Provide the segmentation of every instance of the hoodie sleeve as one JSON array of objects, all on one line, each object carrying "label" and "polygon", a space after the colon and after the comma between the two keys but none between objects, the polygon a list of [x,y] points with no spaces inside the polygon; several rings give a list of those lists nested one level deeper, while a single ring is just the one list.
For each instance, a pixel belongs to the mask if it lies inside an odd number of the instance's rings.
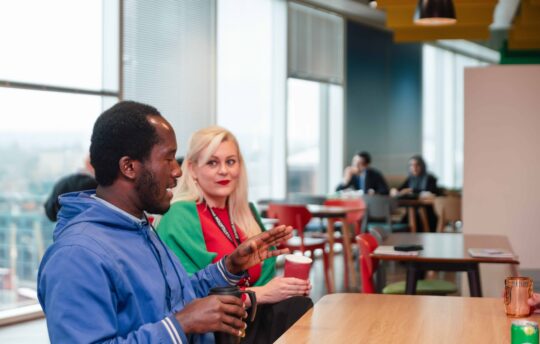
[{"label": "hoodie sleeve", "polygon": [[47,325],[51,343],[187,343],[187,338],[172,314],[156,322],[144,324],[130,332],[120,335],[117,331],[118,320],[117,309],[117,296],[114,283],[114,270],[108,267],[106,261],[96,253],[84,247],[74,245],[60,248],[45,256],[38,278],[38,294],[40,303],[46,315]]},{"label": "hoodie sleeve", "polygon": [[203,297],[207,296],[211,288],[222,286],[236,286],[244,276],[244,274],[240,275],[235,275],[226,270],[225,262],[226,256],[217,262],[209,265],[205,268],[197,272],[191,276],[191,282],[194,290],[197,297]]}]

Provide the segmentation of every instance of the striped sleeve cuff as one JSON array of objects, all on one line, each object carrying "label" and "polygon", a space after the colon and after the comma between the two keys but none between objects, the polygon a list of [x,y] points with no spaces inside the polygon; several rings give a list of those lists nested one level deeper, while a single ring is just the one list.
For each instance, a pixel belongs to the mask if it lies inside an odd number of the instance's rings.
[{"label": "striped sleeve cuff", "polygon": [[171,315],[171,316],[164,318],[161,322],[165,328],[171,340],[171,343],[175,344],[179,344],[188,343],[187,338],[182,329],[180,325],[174,316],[175,315]]},{"label": "striped sleeve cuff", "polygon": [[216,263],[217,269],[221,276],[226,282],[232,286],[237,285],[242,278],[245,277],[245,273],[244,273],[240,275],[235,275],[226,270],[225,264],[225,260],[227,256],[224,256],[223,258]]}]

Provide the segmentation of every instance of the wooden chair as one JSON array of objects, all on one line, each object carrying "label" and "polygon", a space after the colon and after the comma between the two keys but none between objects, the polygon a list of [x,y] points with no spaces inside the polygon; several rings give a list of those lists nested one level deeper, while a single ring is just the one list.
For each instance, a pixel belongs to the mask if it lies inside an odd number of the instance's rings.
[{"label": "wooden chair", "polygon": [[451,225],[453,230],[457,232],[456,223],[462,220],[461,197],[457,196],[445,196],[443,197],[436,197],[434,201],[434,210],[438,217],[437,228],[437,232],[443,232],[445,227],[449,224]]},{"label": "wooden chair", "polygon": [[292,252],[299,251],[303,254],[306,252],[310,252],[313,260],[315,250],[320,249],[323,251],[323,262],[325,282],[328,292],[332,292],[330,285],[330,281],[328,271],[328,255],[326,249],[327,239],[319,237],[315,238],[304,235],[304,228],[311,219],[311,214],[305,205],[298,205],[278,204],[270,203],[268,207],[267,216],[271,218],[275,218],[279,221],[278,225],[285,225],[292,226],[296,231],[296,235],[280,246],[287,248]]},{"label": "wooden chair", "polygon": [[[370,234],[365,233],[357,236],[356,238],[358,246],[360,250],[359,261],[362,283],[362,291],[365,293],[375,293],[375,289],[373,281],[373,274],[375,273],[377,266],[377,261],[371,258],[371,254],[378,246],[376,238]],[[443,280],[433,280],[419,280],[417,283],[417,294],[428,295],[445,295],[455,293],[457,290],[457,286],[451,282]],[[405,289],[406,285],[405,281],[400,281],[385,286],[382,290],[382,294],[405,294]]]},{"label": "wooden chair", "polygon": [[[326,200],[324,203],[325,206],[330,206],[349,207],[360,208],[360,210],[352,212],[348,212],[344,222],[343,221],[342,226],[350,226],[353,230],[349,239],[349,241],[351,244],[355,243],[354,236],[361,234],[361,222],[363,218],[365,211],[366,205],[362,199],[358,198],[359,199],[334,199]],[[349,260],[347,256],[344,251],[343,257],[344,259],[344,286],[347,291],[349,288]],[[335,242],[343,243],[343,235],[335,238]],[[353,260],[352,256],[350,259]]]}]

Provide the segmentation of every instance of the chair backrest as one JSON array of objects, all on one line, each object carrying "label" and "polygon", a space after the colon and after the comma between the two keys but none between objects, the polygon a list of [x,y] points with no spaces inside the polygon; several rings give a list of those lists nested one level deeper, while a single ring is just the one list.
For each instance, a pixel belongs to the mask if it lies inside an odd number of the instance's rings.
[{"label": "chair backrest", "polygon": [[278,204],[274,203],[270,203],[267,212],[267,216],[271,218],[275,218],[279,221],[278,225],[282,225],[293,226],[297,231],[299,236],[303,238],[304,229],[307,224],[311,220],[312,216],[308,209],[303,205]]},{"label": "chair backrest", "polygon": [[385,228],[376,227],[372,227],[368,229],[370,234],[376,238],[379,244],[380,244],[388,237],[388,233],[383,229]]},{"label": "chair backrest", "polygon": [[360,197],[355,199],[330,199],[325,201],[324,204],[326,206],[336,206],[356,208],[360,208],[360,210],[347,213],[346,219],[347,223],[351,223],[352,224],[356,223],[360,223],[365,213],[366,205],[364,201]]},{"label": "chair backrest", "polygon": [[396,209],[397,205],[395,200],[389,196],[385,195],[364,195],[363,198],[367,207],[367,211],[364,217],[363,225],[363,229],[366,230],[368,220],[375,218],[378,219],[383,219],[388,225],[391,229],[391,216],[392,212]]},{"label": "chair backrest", "polygon": [[287,199],[289,204],[299,204],[304,205],[309,204],[322,205],[327,200],[326,196],[322,195],[315,195],[304,193],[290,193]]},{"label": "chair backrest", "polygon": [[359,261],[362,285],[362,291],[365,293],[374,293],[375,291],[373,280],[373,276],[375,269],[375,265],[373,260],[370,255],[378,246],[376,238],[370,234],[365,233],[357,236],[356,237],[357,244],[360,250]]}]

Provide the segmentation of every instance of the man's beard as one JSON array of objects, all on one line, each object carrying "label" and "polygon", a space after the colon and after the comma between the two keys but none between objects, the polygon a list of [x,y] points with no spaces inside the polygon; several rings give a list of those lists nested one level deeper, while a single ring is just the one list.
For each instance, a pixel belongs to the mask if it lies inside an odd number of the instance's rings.
[{"label": "man's beard", "polygon": [[137,191],[143,210],[149,213],[154,214],[163,214],[169,209],[170,205],[164,206],[160,205],[160,190],[161,188],[154,175],[152,172],[145,168],[139,178],[136,182],[135,187]]}]

